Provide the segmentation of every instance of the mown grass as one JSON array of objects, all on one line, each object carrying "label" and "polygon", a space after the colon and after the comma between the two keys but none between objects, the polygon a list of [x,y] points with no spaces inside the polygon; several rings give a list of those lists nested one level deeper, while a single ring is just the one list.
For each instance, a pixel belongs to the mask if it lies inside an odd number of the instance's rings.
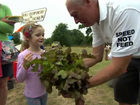
[{"label": "mown grass", "polygon": [[[105,84],[92,88],[89,89],[88,94],[84,96],[85,100],[85,105],[118,105],[116,101],[114,101],[113,90],[113,89],[108,86],[108,83],[105,83]],[[15,88],[11,90],[9,90],[8,98],[7,103],[7,105],[27,105],[26,99],[25,98],[23,94],[24,88],[24,83],[16,83],[15,86]],[[48,95],[48,101],[47,105],[75,105],[74,100],[72,99],[63,98],[62,96],[58,96],[56,88],[55,90],[54,88],[52,93]],[[100,70],[110,63],[109,61],[103,61],[102,63],[98,64],[94,65],[96,66],[91,67],[89,73],[90,75],[94,75]],[[72,47],[72,51],[75,52],[80,53],[82,51],[83,47],[76,47]],[[89,53],[93,52],[92,51],[92,48],[90,47],[84,47],[88,52]]]}]

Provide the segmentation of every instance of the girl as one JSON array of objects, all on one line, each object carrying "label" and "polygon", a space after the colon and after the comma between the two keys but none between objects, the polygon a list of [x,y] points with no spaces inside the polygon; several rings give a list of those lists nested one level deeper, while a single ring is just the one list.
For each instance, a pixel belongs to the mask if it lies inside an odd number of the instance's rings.
[{"label": "girl", "polygon": [[33,59],[42,57],[40,55],[45,51],[40,48],[44,41],[44,30],[42,26],[40,25],[32,24],[28,24],[24,26],[22,31],[24,36],[24,45],[26,42],[26,46],[24,48],[25,50],[21,49],[24,50],[19,54],[18,58],[17,71],[17,79],[20,83],[21,82],[25,81],[25,85],[24,94],[26,97],[27,101],[29,105],[46,105],[47,101],[47,95],[46,90],[42,83],[41,82],[39,76],[40,71],[41,73],[41,67],[38,68],[38,72],[32,72],[32,68],[30,67],[26,67],[26,64],[32,60]]}]

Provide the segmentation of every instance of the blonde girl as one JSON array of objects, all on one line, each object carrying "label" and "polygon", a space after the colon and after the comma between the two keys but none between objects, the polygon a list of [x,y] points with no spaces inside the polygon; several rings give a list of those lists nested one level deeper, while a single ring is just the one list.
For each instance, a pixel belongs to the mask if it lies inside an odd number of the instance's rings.
[{"label": "blonde girl", "polygon": [[42,26],[41,25],[37,25],[33,23],[31,24],[27,24],[24,26],[22,31],[24,36],[24,43],[26,46],[22,49],[23,51],[19,54],[18,58],[17,69],[17,78],[18,82],[25,82],[25,85],[24,94],[26,98],[29,105],[46,105],[47,101],[47,95],[46,90],[44,86],[41,82],[39,77],[39,73],[42,71],[41,67],[38,68],[38,72],[32,72],[32,68],[31,67],[27,67],[26,64],[32,60],[36,58],[40,58],[41,57],[40,55],[45,51],[41,49],[40,46],[43,45],[44,39],[44,30]]}]

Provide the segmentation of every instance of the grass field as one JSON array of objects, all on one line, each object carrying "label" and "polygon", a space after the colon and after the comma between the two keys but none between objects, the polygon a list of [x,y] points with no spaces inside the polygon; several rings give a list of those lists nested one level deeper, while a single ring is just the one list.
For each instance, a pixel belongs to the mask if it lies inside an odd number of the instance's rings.
[{"label": "grass field", "polygon": [[[88,94],[84,96],[85,100],[85,105],[118,105],[116,101],[114,101],[113,90],[113,89],[108,86],[108,83],[105,83],[105,84],[89,89]],[[23,94],[24,87],[24,83],[15,83],[15,85],[14,89],[10,90],[9,91],[7,103],[7,105],[27,105],[26,99],[25,98]],[[55,89],[53,89],[53,93],[48,95],[48,101],[47,105],[75,105],[74,102],[74,100],[72,99],[63,98],[62,96],[58,96],[57,94],[57,90]],[[107,61],[103,61],[102,63],[98,64],[93,67],[90,68],[89,74],[91,75],[95,75],[99,70],[103,68],[111,62]],[[72,51],[75,52],[80,53],[83,48],[81,47],[72,47]],[[90,53],[92,52],[92,48],[90,47],[84,47],[84,49],[85,49]]]}]

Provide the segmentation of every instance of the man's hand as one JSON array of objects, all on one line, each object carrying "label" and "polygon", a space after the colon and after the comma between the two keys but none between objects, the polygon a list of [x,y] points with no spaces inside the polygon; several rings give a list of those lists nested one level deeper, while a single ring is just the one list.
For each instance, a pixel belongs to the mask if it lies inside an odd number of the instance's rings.
[{"label": "man's hand", "polygon": [[93,54],[95,58],[85,58],[83,61],[86,68],[88,68],[96,64],[97,63],[101,62],[103,58],[104,48],[104,44],[101,45],[97,47],[94,47],[92,53]]},{"label": "man's hand", "polygon": [[84,103],[86,102],[82,99],[80,97],[77,101],[76,99],[76,103],[75,101],[76,105],[86,105]]},{"label": "man's hand", "polygon": [[72,98],[70,94],[63,92],[62,95],[64,98]]},{"label": "man's hand", "polygon": [[88,81],[88,88],[92,88],[92,84],[93,86],[92,81],[92,77],[93,79],[92,75],[87,81]]},{"label": "man's hand", "polygon": [[85,58],[83,59],[84,65],[87,69],[88,68],[94,65],[94,60],[96,59],[92,58]]},{"label": "man's hand", "polygon": [[6,16],[0,20],[8,24],[13,26],[16,22],[12,20],[8,20],[8,17],[10,16]]}]

